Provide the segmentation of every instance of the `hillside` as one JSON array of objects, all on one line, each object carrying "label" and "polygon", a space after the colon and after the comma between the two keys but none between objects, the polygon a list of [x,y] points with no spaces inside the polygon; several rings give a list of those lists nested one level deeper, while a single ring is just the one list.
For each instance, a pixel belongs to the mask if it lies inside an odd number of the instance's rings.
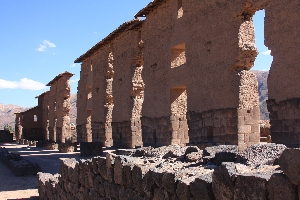
[{"label": "hillside", "polygon": [[260,116],[261,120],[265,120],[269,119],[269,114],[267,108],[266,100],[268,99],[268,95],[267,80],[269,72],[270,71],[261,71],[253,70],[257,78],[258,82],[259,99],[261,112]]},{"label": "hillside", "polygon": [[0,130],[3,130],[5,125],[7,124],[11,126],[14,130],[15,122],[15,115],[14,113],[19,111],[22,112],[28,109],[28,108],[15,105],[10,104],[6,105],[0,103]]},{"label": "hillside", "polygon": [[[260,71],[254,70],[252,71],[256,74],[258,81],[259,99],[260,103],[261,113],[260,118],[263,120],[269,119],[269,115],[267,110],[266,101],[268,99],[267,80],[268,75],[269,71]],[[14,128],[15,121],[15,117],[14,113],[18,111],[24,111],[28,109],[28,108],[21,107],[16,105],[4,105],[0,103],[0,131],[5,126],[3,125],[8,124]],[[70,114],[71,122],[75,123],[76,125],[77,109],[76,105],[77,99],[77,94],[72,94],[71,97],[71,107]]]}]

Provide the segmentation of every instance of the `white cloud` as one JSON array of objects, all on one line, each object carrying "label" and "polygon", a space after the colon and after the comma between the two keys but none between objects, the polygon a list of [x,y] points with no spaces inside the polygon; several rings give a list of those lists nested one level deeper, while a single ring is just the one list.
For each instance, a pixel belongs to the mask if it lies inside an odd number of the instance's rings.
[{"label": "white cloud", "polygon": [[264,55],[271,55],[271,50],[268,50],[262,53]]},{"label": "white cloud", "polygon": [[36,49],[40,52],[41,52],[45,51],[46,47],[45,45],[38,45],[40,46]]},{"label": "white cloud", "polygon": [[70,67],[75,67],[76,65],[74,62],[71,66],[70,64]]},{"label": "white cloud", "polygon": [[99,33],[95,31],[92,33],[97,34]]},{"label": "white cloud", "polygon": [[56,45],[55,44],[50,42],[51,41],[45,40],[44,39],[43,44],[47,45],[45,44],[49,45],[48,46],[52,48],[56,47]]},{"label": "white cloud", "polygon": [[71,83],[76,82],[78,82],[80,80],[77,78],[73,79],[70,80]]},{"label": "white cloud", "polygon": [[9,81],[2,79],[0,79],[0,89],[19,89],[36,90],[40,90],[45,88],[46,86],[44,84],[37,81],[32,80],[27,78],[23,78],[18,81]]},{"label": "white cloud", "polygon": [[42,52],[44,52],[47,47],[53,48],[57,46],[53,43],[47,40],[44,40],[42,43],[42,45],[41,43],[37,49],[37,51]]}]

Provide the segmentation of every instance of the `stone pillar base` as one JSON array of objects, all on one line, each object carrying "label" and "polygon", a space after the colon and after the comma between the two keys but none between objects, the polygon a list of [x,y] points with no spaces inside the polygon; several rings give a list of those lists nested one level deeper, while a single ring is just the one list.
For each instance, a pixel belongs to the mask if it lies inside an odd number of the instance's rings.
[{"label": "stone pillar base", "polygon": [[77,150],[77,143],[59,143],[58,145],[58,149],[60,153],[68,153],[73,152]]},{"label": "stone pillar base", "polygon": [[83,156],[99,156],[103,154],[102,145],[100,142],[81,142],[80,145],[80,155]]},{"label": "stone pillar base", "polygon": [[54,142],[48,142],[46,145],[46,150],[58,150],[58,144]]}]

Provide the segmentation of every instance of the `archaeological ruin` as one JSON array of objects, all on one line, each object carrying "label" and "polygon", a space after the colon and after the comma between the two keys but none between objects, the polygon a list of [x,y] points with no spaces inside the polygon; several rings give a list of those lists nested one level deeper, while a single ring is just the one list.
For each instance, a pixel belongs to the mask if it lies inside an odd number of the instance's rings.
[{"label": "archaeological ruin", "polygon": [[256,77],[250,70],[258,53],[255,46],[254,27],[252,17],[256,10],[262,9],[266,6],[266,2],[247,3],[225,2],[206,2],[200,4],[193,0],[185,1],[161,1],[155,0],[136,14],[134,20],[126,22],[80,57],[76,59],[74,63],[82,63],[78,92],[77,106],[78,110],[77,126],[78,142],[100,142],[105,146],[111,146],[132,148],[143,146],[158,146],[174,144],[184,145],[189,144],[210,143],[216,145],[227,144],[238,145],[241,150],[260,142],[259,125],[258,87]]},{"label": "archaeological ruin", "polygon": [[[299,82],[300,66],[298,27],[300,18],[297,14],[300,7],[298,1],[284,0],[280,1],[262,0],[154,0],[136,14],[133,20],[124,23],[73,62],[81,64],[80,79],[78,83],[76,131],[72,130],[69,116],[70,104],[70,78],[73,74],[66,72],[60,74],[48,83],[50,90],[38,96],[38,106],[21,113],[16,113],[16,138],[21,139],[47,141],[48,149],[57,145],[61,152],[76,148],[76,142],[80,143],[81,155],[98,156],[87,160],[64,159],[61,164],[61,174],[38,173],[38,188],[41,199],[229,199],[298,199],[300,195],[300,152],[299,148],[300,142],[300,97]],[[265,44],[271,51],[274,58],[268,78],[269,99],[267,103],[270,114],[270,122],[261,122],[257,79],[251,69],[258,54],[255,44],[253,16],[258,10],[265,10]]]},{"label": "archaeological ruin", "polygon": [[[38,106],[35,107],[23,112],[16,113],[16,124],[15,122],[16,137],[17,141],[24,139],[28,140],[45,141],[49,141],[49,149],[53,143],[58,143],[66,149],[70,146],[74,149],[73,144],[75,140],[76,143],[76,131],[72,129],[69,115],[70,109],[70,78],[74,75],[69,72],[63,72],[55,77],[54,79],[47,84],[47,86],[50,86],[50,90],[36,97],[38,100]],[[70,145],[66,147],[65,143]]]}]

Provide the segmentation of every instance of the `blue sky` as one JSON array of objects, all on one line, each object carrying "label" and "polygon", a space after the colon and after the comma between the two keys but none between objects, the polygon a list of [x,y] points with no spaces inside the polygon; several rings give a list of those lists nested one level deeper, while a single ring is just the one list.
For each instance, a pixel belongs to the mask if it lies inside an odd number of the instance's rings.
[{"label": "blue sky", "polygon": [[[49,1],[31,0],[26,1],[14,0],[0,1],[0,24],[1,28],[0,41],[0,103],[5,104],[13,104],[28,107],[32,107],[37,105],[37,101],[34,97],[50,89],[44,86],[58,74],[64,71],[68,71],[75,74],[71,80],[72,93],[77,93],[77,83],[79,79],[80,69],[80,65],[72,63],[77,58],[102,39],[124,22],[133,19],[133,16],[142,8],[148,4],[151,0],[128,0],[124,1],[116,0],[105,1],[101,0],[87,0],[83,1],[67,0],[53,0]],[[253,68],[259,70],[269,70],[272,61],[272,57],[268,55],[267,49],[263,44],[264,37],[263,26],[264,12],[258,12],[255,16],[255,22],[257,46],[260,53]]]}]

